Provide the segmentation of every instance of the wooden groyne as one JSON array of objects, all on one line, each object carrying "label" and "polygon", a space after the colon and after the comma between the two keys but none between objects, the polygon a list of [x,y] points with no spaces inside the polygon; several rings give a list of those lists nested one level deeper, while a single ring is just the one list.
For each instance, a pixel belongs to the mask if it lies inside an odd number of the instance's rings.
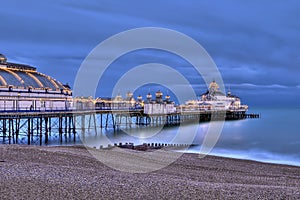
[{"label": "wooden groyne", "polygon": [[[101,150],[111,149],[112,148],[117,147],[125,149],[129,149],[141,151],[153,150],[162,149],[162,148],[167,149],[172,149],[176,150],[183,149],[187,148],[191,146],[196,146],[193,144],[178,144],[160,143],[145,143],[137,145],[133,145],[135,144],[130,142],[125,143],[121,143],[121,142],[119,143],[114,143],[114,145],[110,144],[104,147],[103,145],[100,145],[99,149]],[[94,149],[98,149],[97,147],[94,147]]]}]

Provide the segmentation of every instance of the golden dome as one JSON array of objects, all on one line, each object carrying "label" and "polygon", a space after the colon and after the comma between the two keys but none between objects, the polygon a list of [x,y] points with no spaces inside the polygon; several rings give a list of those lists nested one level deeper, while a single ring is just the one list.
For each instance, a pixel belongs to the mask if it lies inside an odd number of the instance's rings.
[{"label": "golden dome", "polygon": [[214,81],[212,81],[209,86],[210,91],[211,90],[215,90],[215,91],[219,89],[219,88],[218,84]]},{"label": "golden dome", "polygon": [[115,98],[114,100],[117,101],[122,101],[123,99],[121,95],[119,93]]},{"label": "golden dome", "polygon": [[162,97],[163,95],[163,94],[159,89],[156,93],[156,97]]},{"label": "golden dome", "polygon": [[53,78],[49,76],[36,71],[36,68],[28,65],[15,63],[7,62],[7,58],[2,54],[0,54],[0,64],[1,64],[5,65],[0,67],[0,87],[6,87],[11,86],[19,88],[38,89],[49,89],[55,91],[70,90],[70,88],[66,87],[58,81]]},{"label": "golden dome", "polygon": [[133,97],[133,93],[129,91],[128,93],[127,91],[126,97],[128,98],[132,98]]}]

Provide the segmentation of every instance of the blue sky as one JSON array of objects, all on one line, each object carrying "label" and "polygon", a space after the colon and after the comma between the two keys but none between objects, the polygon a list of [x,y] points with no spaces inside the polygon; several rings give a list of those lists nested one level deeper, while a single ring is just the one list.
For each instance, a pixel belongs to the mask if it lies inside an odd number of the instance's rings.
[{"label": "blue sky", "polygon": [[[51,75],[63,83],[73,84],[76,73],[84,59],[94,47],[107,38],[122,31],[134,28],[151,26],[167,28],[179,31],[193,38],[203,46],[213,59],[221,72],[226,86],[231,88],[232,92],[241,97],[243,101],[251,106],[263,106],[267,105],[278,106],[299,106],[300,90],[300,52],[300,22],[300,1],[222,1],[209,0],[205,1],[141,1],[135,0],[129,1],[69,0],[43,1],[33,0],[21,1],[17,0],[1,1],[0,53],[5,54],[10,61],[15,61],[29,64],[37,67],[40,72]],[[116,64],[115,70],[107,74],[108,78],[118,75],[118,66],[134,66],[147,62],[161,62],[177,68],[188,64],[186,62],[164,52],[154,51],[141,51],[122,57]],[[189,78],[199,93],[205,90],[202,79],[193,79],[193,71],[186,70],[183,74]],[[99,88],[98,95],[107,95],[104,88]]]}]

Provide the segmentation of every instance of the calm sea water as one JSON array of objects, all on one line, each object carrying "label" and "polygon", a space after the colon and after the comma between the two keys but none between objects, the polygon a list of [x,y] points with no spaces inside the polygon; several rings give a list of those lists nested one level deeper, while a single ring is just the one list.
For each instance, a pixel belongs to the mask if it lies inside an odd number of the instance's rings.
[{"label": "calm sea water", "polygon": [[[251,119],[226,122],[219,140],[211,154],[229,157],[248,159],[267,162],[296,165],[300,167],[300,133],[299,129],[300,125],[300,117],[299,119],[300,109],[254,109],[249,111],[262,114],[260,119]],[[191,151],[197,151],[197,148],[192,148]]]},{"label": "calm sea water", "polygon": [[[247,159],[267,162],[296,165],[300,167],[300,117],[299,119],[300,109],[251,109],[248,113],[257,113],[261,114],[261,118],[257,119],[250,119],[231,121],[226,121],[216,144],[210,153],[211,155]],[[208,130],[213,124],[207,122],[205,123],[185,125],[179,128],[183,131],[178,134],[178,127],[163,128],[162,130],[149,128],[135,128],[121,131],[113,132],[113,130],[98,130],[97,134],[92,130],[85,132],[85,141],[89,146],[99,148],[101,145],[106,146],[109,144],[131,142],[135,144],[150,143],[175,143],[182,144],[191,142],[194,146],[190,147],[187,151],[193,153],[198,153],[203,143],[203,138],[208,134]],[[62,145],[75,145],[72,139],[65,138]],[[57,136],[51,136],[49,145],[57,145]],[[79,137],[75,144],[80,144]],[[216,124],[221,122],[212,122]]]},{"label": "calm sea water", "polygon": [[[290,109],[251,109],[248,113],[257,113],[261,114],[261,118],[257,119],[249,119],[225,122],[219,138],[216,144],[210,154],[228,157],[247,159],[275,163],[288,164],[300,166],[300,117],[299,119],[300,109]],[[212,123],[199,123],[201,124],[187,125],[181,127],[183,131],[178,139],[178,127],[166,128],[157,133],[157,130],[145,128],[135,129],[123,132],[114,133],[110,132],[103,133],[97,137],[93,137],[86,140],[90,146],[98,146],[101,144],[106,145],[104,140],[108,138],[110,143],[127,142],[132,142],[136,144],[149,143],[185,143],[189,142],[190,136],[193,135],[193,131],[196,130],[192,143],[196,145],[186,150],[189,152],[198,153],[209,128]]]}]

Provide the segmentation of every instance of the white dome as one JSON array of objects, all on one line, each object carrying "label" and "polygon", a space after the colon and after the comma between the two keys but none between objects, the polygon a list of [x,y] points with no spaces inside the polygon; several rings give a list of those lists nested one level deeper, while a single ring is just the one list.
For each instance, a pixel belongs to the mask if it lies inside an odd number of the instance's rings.
[{"label": "white dome", "polygon": [[217,91],[219,88],[218,84],[214,81],[212,81],[209,86],[209,89],[211,89],[215,91]]},{"label": "white dome", "polygon": [[2,54],[0,54],[0,64],[5,64],[7,60],[7,58]]}]

